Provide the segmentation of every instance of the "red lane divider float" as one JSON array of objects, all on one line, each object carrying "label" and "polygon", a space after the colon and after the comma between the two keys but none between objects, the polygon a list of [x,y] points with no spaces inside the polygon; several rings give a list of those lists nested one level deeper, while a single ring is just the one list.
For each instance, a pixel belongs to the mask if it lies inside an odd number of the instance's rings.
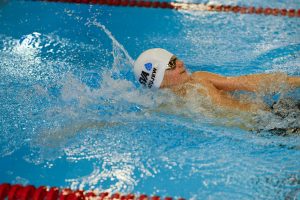
[{"label": "red lane divider float", "polygon": [[257,14],[266,15],[281,16],[296,17],[300,17],[300,9],[271,8],[254,7],[223,5],[214,5],[209,3],[207,4],[188,3],[172,2],[149,1],[139,0],[38,0],[36,1],[57,2],[69,3],[88,4],[96,4],[100,5],[119,6],[139,7],[150,8],[161,8],[165,9],[186,10],[211,11],[218,12],[230,12],[242,14]]},{"label": "red lane divider float", "polygon": [[[87,192],[80,190],[75,191],[70,189],[61,189],[54,187],[48,188],[44,186],[41,186],[37,188],[31,185],[23,186],[19,184],[12,185],[7,183],[3,183],[5,184],[0,184],[0,200],[8,199],[9,200],[171,200],[175,199],[171,197],[162,198],[158,196],[148,196],[143,194],[138,196],[131,194],[123,195],[118,193],[110,194],[108,192],[98,193],[90,191],[91,192]],[[184,200],[183,198],[179,198],[176,200]]]}]

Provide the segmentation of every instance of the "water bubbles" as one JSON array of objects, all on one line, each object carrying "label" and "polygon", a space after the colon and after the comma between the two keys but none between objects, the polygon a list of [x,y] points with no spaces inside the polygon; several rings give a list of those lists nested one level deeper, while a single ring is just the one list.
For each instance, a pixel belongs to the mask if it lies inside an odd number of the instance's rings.
[{"label": "water bubbles", "polygon": [[[59,32],[48,33],[32,31],[19,38],[1,35],[0,51],[1,105],[1,156],[15,159],[19,148],[26,148],[25,156],[19,156],[33,169],[44,168],[43,179],[52,179],[52,173],[67,173],[54,183],[70,186],[73,189],[95,189],[112,192],[118,191],[126,193],[134,191],[178,194],[196,199],[200,197],[243,199],[246,195],[249,199],[269,197],[281,193],[288,187],[298,187],[296,173],[299,168],[299,162],[294,158],[299,157],[299,140],[296,136],[280,137],[247,131],[256,127],[262,132],[299,125],[299,118],[294,108],[284,108],[276,104],[274,113],[262,113],[255,126],[245,119],[234,113],[225,113],[213,107],[209,100],[194,93],[189,100],[179,98],[170,91],[152,91],[137,87],[133,73],[133,60],[127,50],[131,48],[137,54],[136,47],[143,48],[147,46],[172,46],[198,71],[204,64],[208,69],[235,75],[247,71],[243,64],[251,66],[251,70],[272,69],[290,65],[298,66],[298,45],[283,46],[292,41],[293,33],[287,41],[281,43],[278,39],[286,37],[279,29],[288,25],[281,22],[259,22],[253,15],[249,18],[230,15],[180,13],[165,17],[180,37],[171,31],[166,36],[157,32],[150,34],[141,29],[141,34],[147,35],[144,41],[140,35],[121,36],[133,41],[128,49],[118,42],[109,28],[113,24],[102,25],[103,17],[109,16],[114,17],[116,13],[92,6],[87,9],[99,11],[82,26],[83,34],[81,38],[64,36]],[[79,26],[85,19],[77,16],[77,11],[63,8],[65,14],[80,24],[70,24]],[[32,174],[29,182],[41,177]],[[275,23],[274,27],[264,28],[264,25]],[[272,32],[277,33],[272,37],[267,36]],[[252,34],[257,29],[259,35]],[[260,65],[256,68],[252,66],[256,63]],[[26,179],[16,181],[26,183]],[[178,192],[172,188],[182,188]],[[274,36],[276,45],[272,43]],[[285,109],[290,113],[285,115]],[[225,189],[225,192],[215,191]]]}]

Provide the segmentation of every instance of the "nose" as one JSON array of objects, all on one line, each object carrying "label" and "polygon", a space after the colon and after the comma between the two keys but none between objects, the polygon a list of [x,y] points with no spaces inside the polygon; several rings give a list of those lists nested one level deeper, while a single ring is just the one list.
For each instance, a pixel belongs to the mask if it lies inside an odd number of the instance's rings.
[{"label": "nose", "polygon": [[176,63],[179,68],[184,68],[184,63],[180,60],[176,60],[177,63]]}]

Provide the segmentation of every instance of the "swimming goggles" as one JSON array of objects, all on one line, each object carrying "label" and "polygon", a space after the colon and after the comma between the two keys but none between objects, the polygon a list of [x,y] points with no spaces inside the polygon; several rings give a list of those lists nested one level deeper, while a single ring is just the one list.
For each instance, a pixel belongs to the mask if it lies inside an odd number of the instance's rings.
[{"label": "swimming goggles", "polygon": [[173,55],[170,60],[167,66],[166,70],[172,70],[176,68],[176,63],[177,57],[174,55]]}]

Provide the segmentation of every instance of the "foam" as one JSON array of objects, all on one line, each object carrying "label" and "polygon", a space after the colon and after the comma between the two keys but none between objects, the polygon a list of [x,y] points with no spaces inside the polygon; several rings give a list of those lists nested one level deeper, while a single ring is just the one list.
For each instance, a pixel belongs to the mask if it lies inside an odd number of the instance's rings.
[{"label": "foam", "polygon": [[[293,148],[299,144],[299,138],[292,136],[288,138],[267,137],[236,128],[241,123],[238,118],[230,118],[228,122],[225,118],[214,119],[221,111],[214,109],[206,98],[199,96],[195,91],[187,101],[177,97],[169,91],[142,91],[133,84],[132,63],[128,53],[106,28],[96,21],[88,25],[98,28],[112,42],[109,50],[105,51],[97,50],[102,43],[95,47],[50,35],[33,33],[25,36],[24,44],[16,39],[6,37],[4,52],[6,71],[0,74],[15,78],[20,87],[12,88],[1,88],[0,94],[8,94],[0,102],[5,104],[4,112],[18,127],[13,127],[14,123],[6,122],[1,143],[1,156],[7,156],[23,146],[29,146],[30,150],[24,159],[28,162],[47,168],[51,168],[63,160],[63,164],[67,163],[68,170],[73,169],[76,175],[70,174],[64,181],[73,188],[96,188],[113,192],[117,191],[126,193],[138,190],[145,191],[145,187],[154,192],[164,192],[160,185],[149,187],[155,181],[168,177],[163,183],[178,186],[186,184],[200,186],[201,191],[194,192],[205,198],[219,186],[228,185],[235,190],[255,198],[252,193],[253,185],[260,193],[268,186],[274,194],[283,188],[276,183],[283,184],[287,175],[297,172],[297,151],[289,151],[289,155],[283,164],[281,154],[274,158],[273,153],[281,148]],[[96,53],[91,55],[101,55],[108,60],[113,56],[111,65],[96,59],[91,62],[97,67],[88,69],[90,65],[71,56],[78,50]],[[91,86],[83,78],[88,70],[99,75],[96,86]],[[266,129],[278,126],[282,121],[275,119],[273,115],[262,116],[269,125]],[[18,70],[12,65],[22,65],[25,59],[29,59],[28,65],[24,63],[25,67]],[[48,67],[52,68],[58,63],[59,71],[48,71]],[[264,178],[276,182],[275,186],[265,182]],[[232,57],[227,57],[219,62],[231,61]],[[257,177],[257,174],[267,173],[268,176]],[[36,63],[42,64],[44,68],[37,68]],[[60,53],[57,60],[52,54]],[[6,55],[14,57],[12,63]],[[18,50],[23,48],[27,49],[27,53]],[[191,194],[183,188],[182,193]],[[275,176],[282,170],[286,173]],[[196,60],[200,61],[202,53],[192,63]],[[267,169],[277,163],[276,167]],[[62,59],[70,55],[69,59]],[[267,50],[258,51],[258,54]],[[199,49],[195,48],[193,54]],[[256,163],[254,169],[252,163]],[[235,197],[241,197],[237,193]]]}]

